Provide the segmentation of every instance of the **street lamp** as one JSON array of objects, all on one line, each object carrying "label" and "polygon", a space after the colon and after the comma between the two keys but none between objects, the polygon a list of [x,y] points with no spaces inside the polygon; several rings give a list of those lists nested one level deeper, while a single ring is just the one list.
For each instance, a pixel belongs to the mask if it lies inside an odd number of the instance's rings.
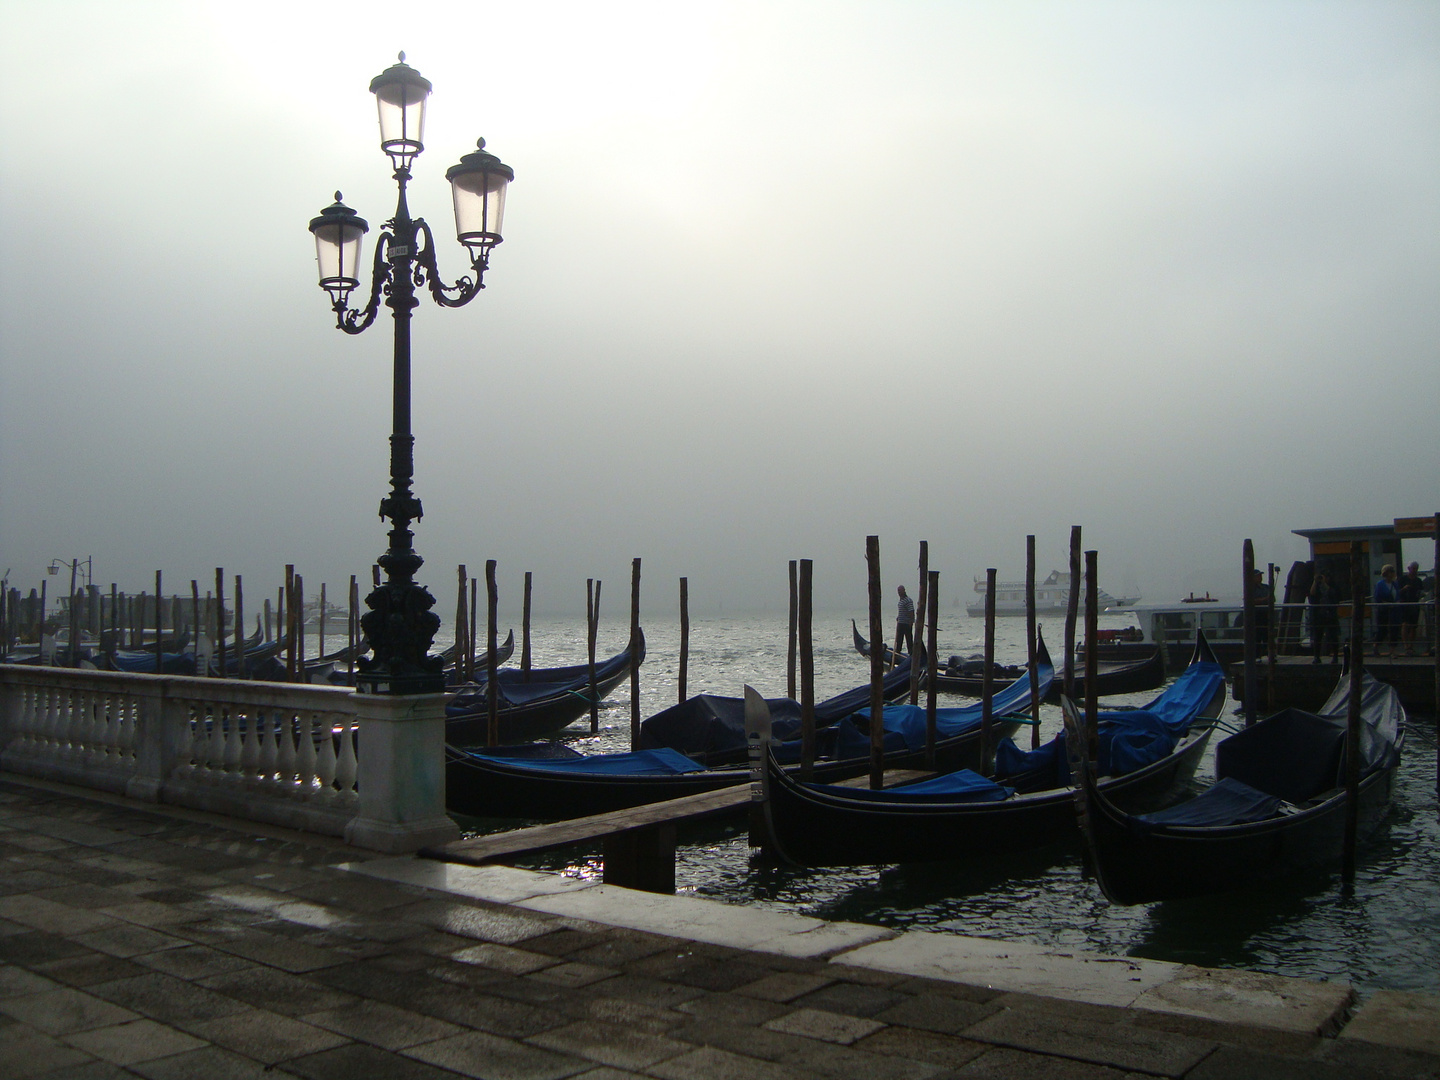
[{"label": "street lamp", "polygon": [[342,201],[341,194],[308,225],[315,238],[320,286],[330,294],[339,329],[349,334],[360,334],[374,322],[383,296],[394,317],[393,412],[389,494],[380,504],[380,516],[390,520],[389,548],[378,560],[388,578],[368,596],[361,626],[374,657],[362,663],[356,685],[375,694],[411,694],[440,692],[444,690],[443,660],[427,654],[441,620],[431,610],[435,598],[413,579],[424,560],[413,549],[410,523],[423,517],[421,503],[411,492],[414,441],[410,421],[410,323],[418,286],[425,286],[441,307],[462,307],[481,291],[491,249],[501,242],[505,193],[514,171],[484,149],[484,140],[446,173],[452,187],[458,240],[470,251],[473,275],[446,286],[439,276],[432,230],[423,219],[410,217],[405,196],[413,160],[423,149],[425,106],[432,84],[405,63],[403,51],[397,63],[371,81],[370,91],[376,95],[382,150],[390,156],[398,189],[397,209],[376,240],[369,302],[362,310],[348,307],[349,294],[358,287],[361,246],[369,225]]}]

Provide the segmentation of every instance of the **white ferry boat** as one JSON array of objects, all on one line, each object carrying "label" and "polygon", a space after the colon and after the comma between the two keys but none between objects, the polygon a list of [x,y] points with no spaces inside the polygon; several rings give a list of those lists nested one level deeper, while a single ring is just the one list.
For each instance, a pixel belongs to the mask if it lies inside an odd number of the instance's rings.
[{"label": "white ferry boat", "polygon": [[1233,663],[1243,658],[1244,627],[1243,622],[1244,604],[1240,598],[1214,598],[1207,593],[1202,597],[1191,596],[1178,601],[1137,603],[1130,610],[1137,619],[1142,641],[1146,646],[1159,645],[1164,653],[1168,670],[1177,671],[1187,662],[1194,645],[1197,628],[1203,630],[1220,663]]},{"label": "white ferry boat", "polygon": [[[1038,616],[1064,615],[1068,608],[1070,577],[1069,572],[1053,571],[1042,581],[1036,583],[1036,611]],[[1026,615],[1025,582],[996,582],[996,616],[1022,616]],[[967,614],[972,617],[983,618],[985,611],[986,578],[978,576],[974,580],[974,590],[978,597],[966,605]],[[1117,598],[1101,589],[1097,595],[1101,609],[1112,612],[1128,608],[1140,598]],[[1081,584],[1081,611],[1084,603],[1084,577],[1082,573]]]}]

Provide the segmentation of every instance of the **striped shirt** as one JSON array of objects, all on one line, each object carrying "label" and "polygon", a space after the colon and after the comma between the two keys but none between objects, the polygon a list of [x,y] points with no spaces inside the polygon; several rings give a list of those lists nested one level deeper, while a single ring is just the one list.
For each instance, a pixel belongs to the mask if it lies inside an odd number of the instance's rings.
[{"label": "striped shirt", "polygon": [[900,624],[913,624],[915,613],[915,603],[914,599],[907,595],[899,597],[897,616],[897,622]]}]

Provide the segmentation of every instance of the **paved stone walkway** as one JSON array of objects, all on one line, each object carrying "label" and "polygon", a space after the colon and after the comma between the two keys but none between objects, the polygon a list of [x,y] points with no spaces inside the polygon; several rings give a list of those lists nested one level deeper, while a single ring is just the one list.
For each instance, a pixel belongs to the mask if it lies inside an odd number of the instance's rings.
[{"label": "paved stone walkway", "polygon": [[1388,1045],[1380,1023],[1367,1038],[1320,1036],[1162,1012],[1080,1003],[815,959],[731,948],[494,903],[472,901],[340,869],[363,859],[354,849],[321,839],[0,778],[0,1078],[233,1078],[284,1075],[375,1080],[470,1077],[516,1080],[655,1078],[662,1080],[925,1080],[943,1077],[1104,1079],[1143,1076],[1293,1080],[1440,1077],[1440,1047],[1426,1043],[1430,998],[1405,999],[1405,1007],[1422,1009],[1419,1041]]}]

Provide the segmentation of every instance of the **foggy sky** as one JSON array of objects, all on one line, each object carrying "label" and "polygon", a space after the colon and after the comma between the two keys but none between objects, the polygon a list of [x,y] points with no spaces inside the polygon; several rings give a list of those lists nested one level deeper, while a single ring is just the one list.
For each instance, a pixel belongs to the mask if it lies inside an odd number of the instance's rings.
[{"label": "foggy sky", "polygon": [[880,533],[887,590],[914,577],[917,540],[928,538],[947,604],[989,566],[1019,577],[1027,532],[1039,536],[1040,574],[1064,565],[1071,523],[1100,554],[1101,586],[1160,600],[1202,590],[1237,593],[1243,538],[1284,568],[1307,550],[1290,529],[1383,522],[1440,510],[1437,349],[1440,306],[1440,9],[1432,4],[410,4],[0,3],[0,571],[28,590],[50,559],[94,556],[96,583],[145,590],[159,567],[175,592],[223,567],[263,596],[294,562],[311,590],[368,573],[386,538],[375,510],[387,487],[391,345],[389,311],[358,339],[335,331],[306,225],[338,189],[372,225],[363,264],[395,198],[367,84],[399,51],[435,85],[410,205],[433,224],[447,278],[464,271],[443,172],[480,137],[517,172],[484,294],[457,312],[423,301],[414,321],[414,422],[422,579],[450,611],[456,563],[499,559],[502,608],[515,610],[522,571],[534,570],[539,610],[582,612],[585,577],[604,578],[614,613],[624,606],[631,556],[644,557],[646,610],[670,611],[683,573],[697,612],[783,606],[788,558],[814,557],[818,607],[863,606],[865,534]]}]

